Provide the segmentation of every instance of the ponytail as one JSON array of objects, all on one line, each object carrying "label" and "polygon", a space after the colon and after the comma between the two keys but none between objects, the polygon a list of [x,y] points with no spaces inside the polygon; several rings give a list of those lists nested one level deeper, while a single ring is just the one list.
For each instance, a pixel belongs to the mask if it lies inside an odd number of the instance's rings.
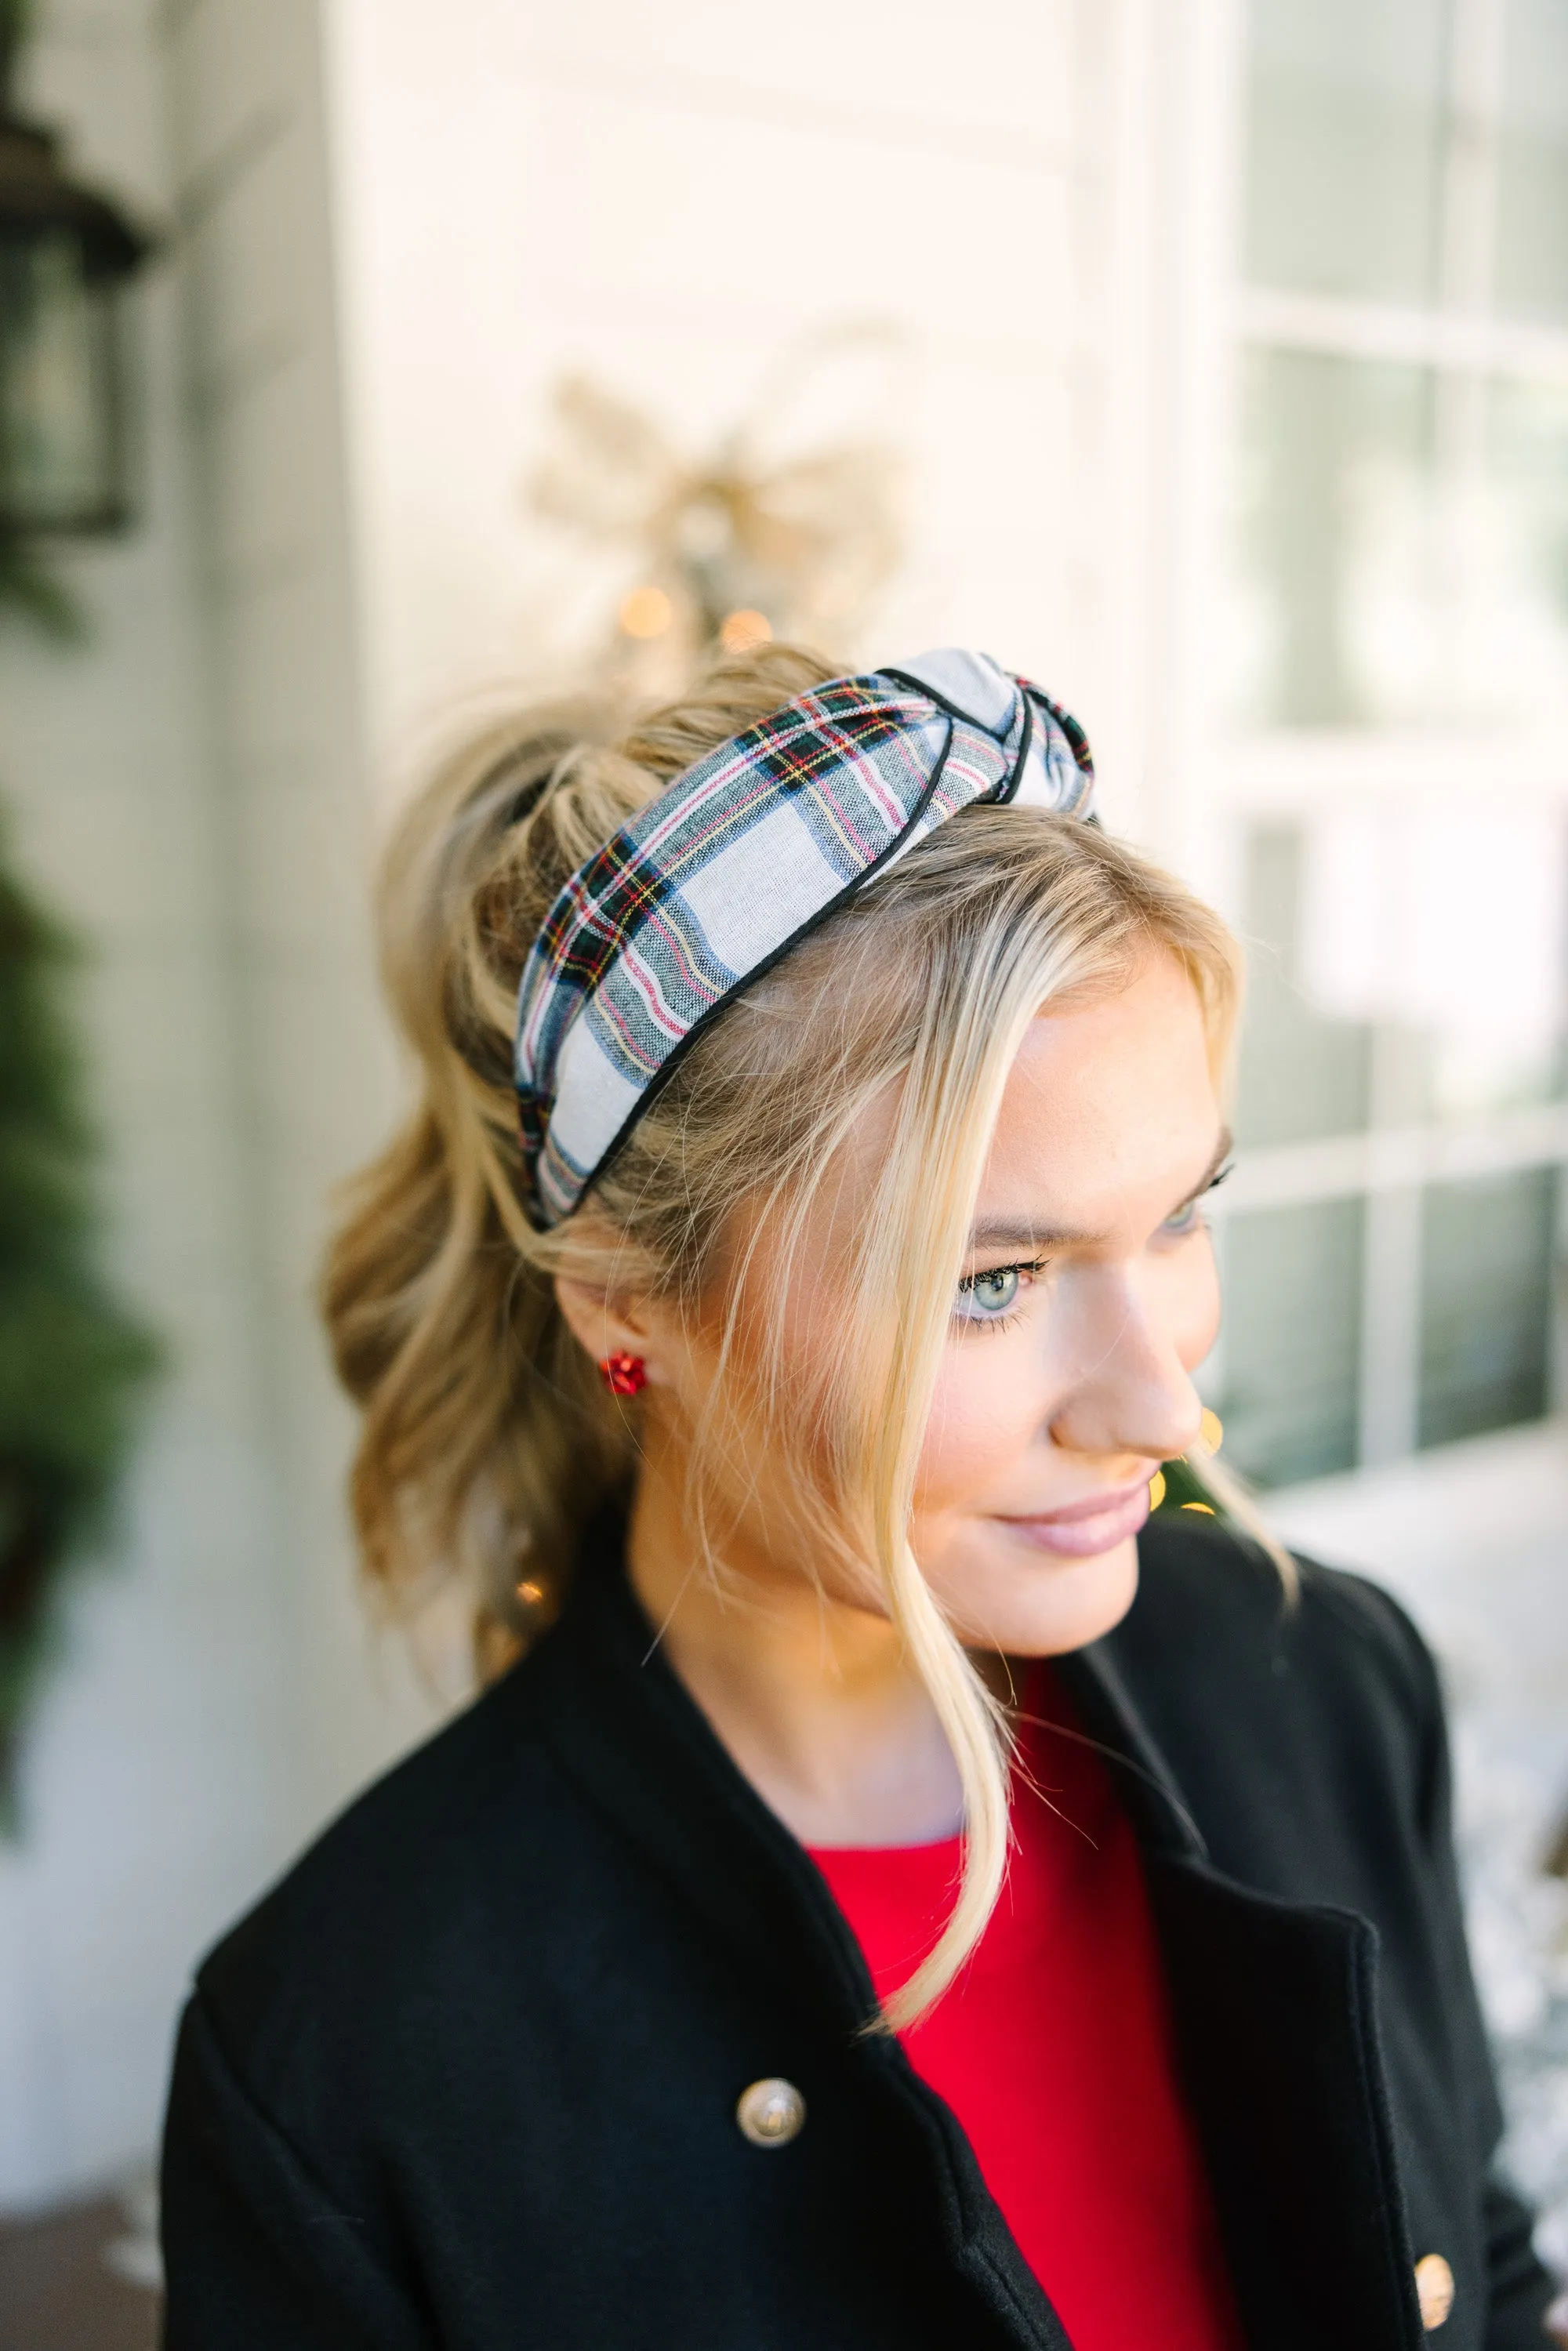
[{"label": "ponytail", "polygon": [[481,1670],[503,1663],[556,1611],[586,1520],[629,1486],[635,1458],[631,1425],[565,1328],[552,1288],[560,1253],[524,1218],[510,1054],[517,981],[529,945],[565,880],[634,811],[706,750],[833,672],[825,661],[771,647],[716,671],[708,686],[614,747],[616,712],[592,702],[523,713],[496,722],[450,758],[402,816],[384,857],[377,901],[383,987],[418,1072],[418,1101],[389,1147],[350,1185],[324,1270],[321,1300],[339,1376],[363,1416],[350,1486],[362,1565],[377,1586],[413,1604],[455,1577],[471,1594]]}]

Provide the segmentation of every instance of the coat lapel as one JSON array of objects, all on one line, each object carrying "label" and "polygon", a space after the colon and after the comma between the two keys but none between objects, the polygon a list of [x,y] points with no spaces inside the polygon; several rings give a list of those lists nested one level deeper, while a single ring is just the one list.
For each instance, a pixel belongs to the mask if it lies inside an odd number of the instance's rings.
[{"label": "coat lapel", "polygon": [[1166,1975],[1184,2085],[1201,2136],[1248,2343],[1260,2351],[1413,2351],[1423,2343],[1375,2014],[1376,1934],[1366,1920],[1347,1910],[1284,1901],[1241,1886],[1215,1870],[1171,1768],[1148,1732],[1108,1644],[1058,1663],[1087,1731],[1117,1764],[1124,1802],[1139,1837]]}]

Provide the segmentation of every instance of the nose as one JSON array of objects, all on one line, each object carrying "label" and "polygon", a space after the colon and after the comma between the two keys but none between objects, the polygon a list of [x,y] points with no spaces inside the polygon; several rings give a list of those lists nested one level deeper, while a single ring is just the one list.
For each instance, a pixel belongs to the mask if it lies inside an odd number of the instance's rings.
[{"label": "nose", "polygon": [[1174,1459],[1195,1443],[1201,1431],[1203,1405],[1171,1331],[1149,1309],[1129,1269],[1099,1268],[1084,1280],[1063,1336],[1065,1374],[1049,1421],[1051,1440],[1068,1449],[1103,1455],[1131,1454],[1155,1460]]}]

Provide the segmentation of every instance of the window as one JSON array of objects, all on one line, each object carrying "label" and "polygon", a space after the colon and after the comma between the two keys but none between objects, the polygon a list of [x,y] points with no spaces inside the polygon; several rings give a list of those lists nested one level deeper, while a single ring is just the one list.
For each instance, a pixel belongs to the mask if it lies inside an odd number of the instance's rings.
[{"label": "window", "polygon": [[1568,0],[1249,0],[1228,496],[1214,691],[1221,749],[1204,784],[1206,817],[1255,967],[1238,1101],[1243,1162],[1219,1228],[1231,1308],[1210,1384],[1238,1466],[1269,1484],[1352,1468],[1540,1416],[1556,1401],[1555,1289],[1568,1144],[1563,1007],[1568,916]]}]

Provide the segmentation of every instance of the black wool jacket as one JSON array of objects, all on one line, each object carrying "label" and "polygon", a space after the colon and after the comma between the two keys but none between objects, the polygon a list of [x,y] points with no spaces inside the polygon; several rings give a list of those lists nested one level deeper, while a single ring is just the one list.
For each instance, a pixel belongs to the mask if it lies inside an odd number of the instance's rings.
[{"label": "black wool jacket", "polygon": [[[652,1641],[609,1530],[589,1546],[561,1623],[490,1693],[356,1803],[204,1964],[180,2033],[163,2161],[168,2351],[1067,2351],[1070,2338],[1019,2253],[956,2119],[888,2037],[862,2034],[874,2001],[858,1947],[814,1865],[739,1774]],[[1500,2116],[1465,1949],[1450,1845],[1445,1727],[1432,1662],[1405,1615],[1372,1585],[1307,1564],[1293,1611],[1270,1568],[1206,1520],[1150,1527],[1136,1604],[1113,1634],[1061,1664],[1083,1727],[1110,1750],[1144,1855],[1187,2092],[1206,2152],[1248,2339],[1254,2351],[1415,2351],[1424,2336],[1412,2265],[1439,2253],[1456,2282],[1441,2351],[1541,2351],[1548,2283],[1531,2251],[1526,2212],[1490,2176]],[[787,2144],[753,2145],[736,2121],[741,2092],[782,2076],[804,2096],[805,2124]]]}]

